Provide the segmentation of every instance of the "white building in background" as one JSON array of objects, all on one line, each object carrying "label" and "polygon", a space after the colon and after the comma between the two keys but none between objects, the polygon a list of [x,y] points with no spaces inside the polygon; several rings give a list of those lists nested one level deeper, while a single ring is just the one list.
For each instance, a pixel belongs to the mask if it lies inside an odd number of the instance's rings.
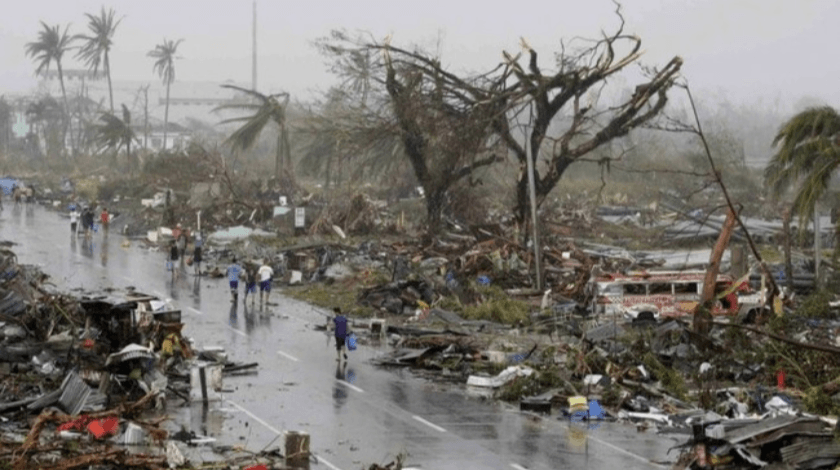
[{"label": "white building in background", "polygon": [[[143,121],[139,123],[134,122],[132,126],[138,138],[140,148],[144,147],[152,151],[159,151],[164,149],[168,151],[178,151],[186,149],[189,144],[192,140],[192,132],[188,129],[176,123],[169,122],[164,133],[164,124],[162,120],[150,119],[148,131],[146,135]],[[166,134],[166,141],[164,144],[164,134]]]}]

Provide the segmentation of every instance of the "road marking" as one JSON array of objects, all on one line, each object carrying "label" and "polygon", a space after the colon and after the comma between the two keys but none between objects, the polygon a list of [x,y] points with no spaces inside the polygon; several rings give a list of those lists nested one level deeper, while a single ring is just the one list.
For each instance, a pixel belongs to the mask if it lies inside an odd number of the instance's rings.
[{"label": "road marking", "polygon": [[229,325],[227,325],[233,332],[245,337],[249,336],[247,334]]},{"label": "road marking", "polygon": [[339,382],[348,387],[360,393],[364,393],[364,390],[356,386],[351,384],[348,382],[344,380],[338,380]]},{"label": "road marking", "polygon": [[129,282],[134,282],[134,279],[131,278],[127,276],[122,276],[123,279]]},{"label": "road marking", "polygon": [[341,470],[340,468],[327,461],[327,460],[322,457],[316,455],[316,459],[320,462],[325,464],[325,465],[333,470]]},{"label": "road marking", "polygon": [[445,429],[430,422],[416,415],[411,416],[416,420],[440,432],[446,432],[446,430]]},{"label": "road marking", "polygon": [[511,463],[510,466],[515,469],[518,470],[527,470],[527,468],[515,463]]},{"label": "road marking", "polygon": [[299,359],[284,352],[278,350],[277,353],[278,354],[283,356],[295,362],[298,362],[299,360]]},{"label": "road marking", "polygon": [[610,448],[620,453],[631,457],[635,459],[648,465],[654,465],[658,468],[663,469],[667,469],[671,467],[664,466],[657,464],[652,463],[650,459],[640,456],[622,448],[598,438],[591,433],[587,434],[587,438],[593,440]]},{"label": "road marking", "polygon": [[195,313],[195,314],[202,315],[202,312],[196,309],[191,307],[187,307],[188,310]]},{"label": "road marking", "polygon": [[266,422],[243,407],[231,401],[227,400],[226,401],[252,418],[276,434],[281,435],[279,434],[283,434],[278,430]]}]

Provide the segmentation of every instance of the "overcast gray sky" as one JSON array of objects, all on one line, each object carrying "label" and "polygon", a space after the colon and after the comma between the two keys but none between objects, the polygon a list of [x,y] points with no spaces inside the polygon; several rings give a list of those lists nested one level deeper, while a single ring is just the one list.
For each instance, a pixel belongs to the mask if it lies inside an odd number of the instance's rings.
[{"label": "overcast gray sky", "polygon": [[[602,29],[610,32],[618,24],[609,0],[435,0],[409,1],[379,0],[330,1],[318,0],[300,1],[258,0],[259,88],[266,90],[286,89],[304,100],[311,91],[328,87],[332,80],[310,42],[336,28],[370,30],[378,39],[392,33],[395,45],[421,43],[433,46],[439,36],[444,63],[459,70],[487,69],[499,61],[503,49],[517,53],[520,35],[541,53],[546,66],[562,39],[576,36],[597,37]],[[642,36],[646,63],[663,64],[676,54],[685,58],[684,73],[696,91],[741,102],[780,98],[791,104],[803,97],[815,97],[833,106],[840,106],[840,64],[833,49],[840,41],[836,20],[840,17],[840,0],[626,0],[623,7],[627,22],[626,31]],[[32,61],[24,56],[24,43],[36,39],[40,19],[50,24],[71,24],[72,33],[84,32],[84,12],[98,13],[101,6],[112,7],[124,18],[113,41],[112,66],[114,79],[156,80],[146,53],[164,38],[185,39],[179,50],[183,59],[176,64],[177,79],[250,82],[251,26],[252,0],[145,0],[141,1],[63,0],[24,0],[5,10],[0,19],[0,93],[23,93],[35,85]],[[66,68],[78,67],[71,58]]]}]

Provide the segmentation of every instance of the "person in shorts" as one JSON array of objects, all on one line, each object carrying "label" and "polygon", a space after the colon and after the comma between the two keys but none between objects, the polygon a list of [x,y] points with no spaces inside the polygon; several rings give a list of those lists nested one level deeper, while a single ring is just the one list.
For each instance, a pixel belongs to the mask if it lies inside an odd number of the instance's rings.
[{"label": "person in shorts", "polygon": [[167,268],[172,271],[173,280],[175,278],[177,273],[176,264],[179,256],[179,252],[176,245],[174,240],[170,242],[169,255],[169,259],[167,264]]},{"label": "person in shorts", "polygon": [[201,276],[200,266],[202,259],[202,248],[203,242],[200,233],[197,233],[195,240],[193,257],[193,261],[195,269],[195,276]]},{"label": "person in shorts", "polygon": [[335,340],[336,341],[337,361],[341,361],[342,354],[345,361],[348,359],[345,348],[347,333],[347,318],[342,313],[340,307],[336,307],[333,309],[335,316],[333,319]]},{"label": "person in shorts", "polygon": [[76,236],[78,232],[78,225],[79,215],[77,211],[75,206],[71,206],[70,215],[71,235]]},{"label": "person in shorts", "polygon": [[268,264],[268,260],[264,259],[263,264],[259,269],[257,273],[259,277],[261,303],[267,303],[270,292],[274,271]]},{"label": "person in shorts", "polygon": [[251,294],[252,304],[253,305],[256,297],[257,273],[256,267],[250,263],[246,263],[244,267],[243,274],[243,278],[245,282],[245,290],[244,303],[247,303],[248,296]]},{"label": "person in shorts", "polygon": [[232,264],[227,268],[226,272],[229,282],[232,297],[231,302],[236,302],[238,298],[238,291],[239,279],[242,274],[242,268],[237,262],[235,256],[232,260]]}]

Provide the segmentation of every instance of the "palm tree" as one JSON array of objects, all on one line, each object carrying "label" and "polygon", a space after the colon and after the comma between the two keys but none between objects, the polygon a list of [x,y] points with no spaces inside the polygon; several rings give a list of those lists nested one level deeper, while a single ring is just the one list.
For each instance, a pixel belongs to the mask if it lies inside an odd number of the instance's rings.
[{"label": "palm tree", "polygon": [[111,113],[103,113],[100,117],[101,124],[96,126],[94,141],[99,151],[109,148],[114,150],[114,159],[115,159],[121,147],[125,147],[128,165],[135,169],[134,161],[131,156],[131,143],[138,140],[131,126],[131,115],[125,104],[122,104],[122,119]]},{"label": "palm tree", "polygon": [[[252,115],[223,120],[221,124],[236,122],[243,122],[242,126],[231,134],[226,141],[234,150],[244,151],[251,148],[266,125],[270,122],[274,122],[279,128],[276,146],[275,173],[277,178],[280,179],[283,158],[285,155],[289,179],[294,177],[291,172],[291,159],[288,136],[286,128],[286,111],[290,97],[288,93],[280,93],[269,95],[265,95],[256,91],[232,85],[225,84],[220,86],[244,93],[253,98],[255,102],[247,103],[224,104],[218,107],[213,111],[233,109],[253,111]],[[278,98],[282,98],[281,102]]]},{"label": "palm tree", "polygon": [[75,38],[85,42],[79,49],[76,57],[83,60],[96,76],[101,65],[108,81],[110,110],[114,115],[114,108],[109,56],[110,49],[113,43],[112,38],[121,19],[115,21],[115,13],[113,9],[106,11],[103,6],[99,17],[86,13],[85,15],[88,19],[88,29],[92,32],[90,36],[78,34]]},{"label": "palm tree", "polygon": [[[53,150],[57,150],[59,154],[62,152],[63,144],[63,139],[62,128],[65,122],[66,115],[58,102],[52,96],[46,96],[31,103],[26,110],[27,119],[32,125],[32,130],[37,140],[43,139],[44,147],[43,152],[48,155],[54,155]],[[40,144],[38,144],[39,152],[41,149]]]},{"label": "palm tree", "polygon": [[765,170],[765,178],[776,196],[780,196],[784,191],[793,187],[797,187],[792,209],[802,218],[807,219],[812,215],[818,200],[825,194],[832,176],[840,166],[840,115],[834,108],[827,107],[810,108],[796,115],[782,125],[773,142],[774,147],[778,146],[779,150],[771,159]]},{"label": "palm tree", "polygon": [[[50,66],[53,62],[56,64],[65,107],[65,116],[69,121],[70,113],[69,106],[63,76],[63,70],[61,61],[65,52],[69,50],[74,39],[73,37],[69,36],[69,24],[62,33],[59,25],[52,27],[41,21],[42,28],[38,35],[38,41],[26,43],[26,54],[35,60],[37,67],[35,73],[39,75],[48,71]],[[75,155],[75,147],[72,131],[70,137],[71,149]],[[65,122],[64,133],[66,135],[69,122]]]},{"label": "palm tree", "polygon": [[170,95],[170,86],[175,78],[174,60],[178,45],[184,40],[182,38],[176,42],[164,39],[163,43],[156,46],[154,50],[148,52],[148,56],[156,59],[153,68],[159,75],[166,86],[166,98],[164,127],[163,148],[166,149],[168,125],[168,115]]}]

